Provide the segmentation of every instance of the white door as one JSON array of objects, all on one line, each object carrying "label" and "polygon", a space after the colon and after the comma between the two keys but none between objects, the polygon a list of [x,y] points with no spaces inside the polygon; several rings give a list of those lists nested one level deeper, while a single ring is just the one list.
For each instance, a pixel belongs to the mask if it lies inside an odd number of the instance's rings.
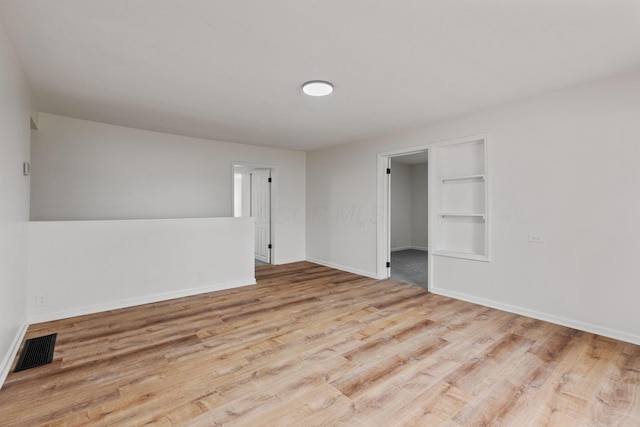
[{"label": "white door", "polygon": [[271,235],[270,224],[271,210],[270,201],[271,197],[270,190],[270,184],[271,176],[269,169],[256,169],[251,172],[251,216],[255,218],[255,259],[267,263],[271,262],[270,253]]}]

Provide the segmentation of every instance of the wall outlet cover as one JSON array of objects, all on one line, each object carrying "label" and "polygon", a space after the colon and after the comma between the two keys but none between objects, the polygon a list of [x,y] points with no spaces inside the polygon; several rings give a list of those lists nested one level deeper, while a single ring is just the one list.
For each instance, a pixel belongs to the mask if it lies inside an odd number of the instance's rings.
[{"label": "wall outlet cover", "polygon": [[47,296],[43,294],[41,294],[36,296],[36,306],[46,306],[48,303]]}]

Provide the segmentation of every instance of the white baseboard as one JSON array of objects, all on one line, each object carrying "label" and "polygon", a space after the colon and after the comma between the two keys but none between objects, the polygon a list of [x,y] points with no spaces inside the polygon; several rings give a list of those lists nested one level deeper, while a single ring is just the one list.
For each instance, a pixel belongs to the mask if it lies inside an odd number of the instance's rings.
[{"label": "white baseboard", "polygon": [[433,293],[477,304],[497,309],[508,312],[525,316],[571,328],[600,335],[633,344],[640,345],[640,335],[615,330],[604,327],[547,313],[528,309],[523,307],[507,304],[466,294],[439,288],[431,287],[430,290]]},{"label": "white baseboard", "polygon": [[200,294],[256,284],[256,279],[253,277],[247,279],[211,284],[206,286],[150,295],[88,306],[54,312],[39,314],[31,314],[28,319],[30,324],[38,323],[91,314],[151,303]]},{"label": "white baseboard", "polygon": [[22,342],[27,331],[29,325],[25,318],[20,327],[16,333],[12,342],[5,356],[0,364],[0,389],[7,377],[12,366],[13,361],[20,348]]},{"label": "white baseboard", "polygon": [[414,249],[412,250],[428,251],[428,247],[420,246],[403,246],[401,247],[391,248],[391,252],[393,252],[405,250],[409,250]]},{"label": "white baseboard", "polygon": [[326,261],[313,258],[307,258],[307,261],[329,267],[360,275],[367,277],[373,278],[374,279],[378,279],[378,274],[354,268]]}]

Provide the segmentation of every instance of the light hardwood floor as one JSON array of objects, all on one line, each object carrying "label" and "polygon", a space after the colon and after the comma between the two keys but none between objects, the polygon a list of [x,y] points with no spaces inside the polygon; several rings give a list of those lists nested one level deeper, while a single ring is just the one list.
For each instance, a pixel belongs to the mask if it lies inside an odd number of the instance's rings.
[{"label": "light hardwood floor", "polygon": [[428,293],[421,288],[392,281],[378,281],[305,262],[257,268],[258,285],[30,326],[27,338],[58,332],[58,340],[53,364],[9,375],[0,393],[0,424],[23,426],[49,425],[168,426],[174,425],[409,426],[546,426],[640,426],[640,347],[635,345]]}]

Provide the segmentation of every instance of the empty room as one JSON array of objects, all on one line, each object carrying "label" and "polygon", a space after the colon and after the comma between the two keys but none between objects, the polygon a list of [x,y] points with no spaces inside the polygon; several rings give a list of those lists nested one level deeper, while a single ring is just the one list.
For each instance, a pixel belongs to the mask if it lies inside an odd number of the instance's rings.
[{"label": "empty room", "polygon": [[341,426],[640,426],[640,36],[640,2],[633,0],[476,0],[340,0],[0,0],[0,426]]}]

